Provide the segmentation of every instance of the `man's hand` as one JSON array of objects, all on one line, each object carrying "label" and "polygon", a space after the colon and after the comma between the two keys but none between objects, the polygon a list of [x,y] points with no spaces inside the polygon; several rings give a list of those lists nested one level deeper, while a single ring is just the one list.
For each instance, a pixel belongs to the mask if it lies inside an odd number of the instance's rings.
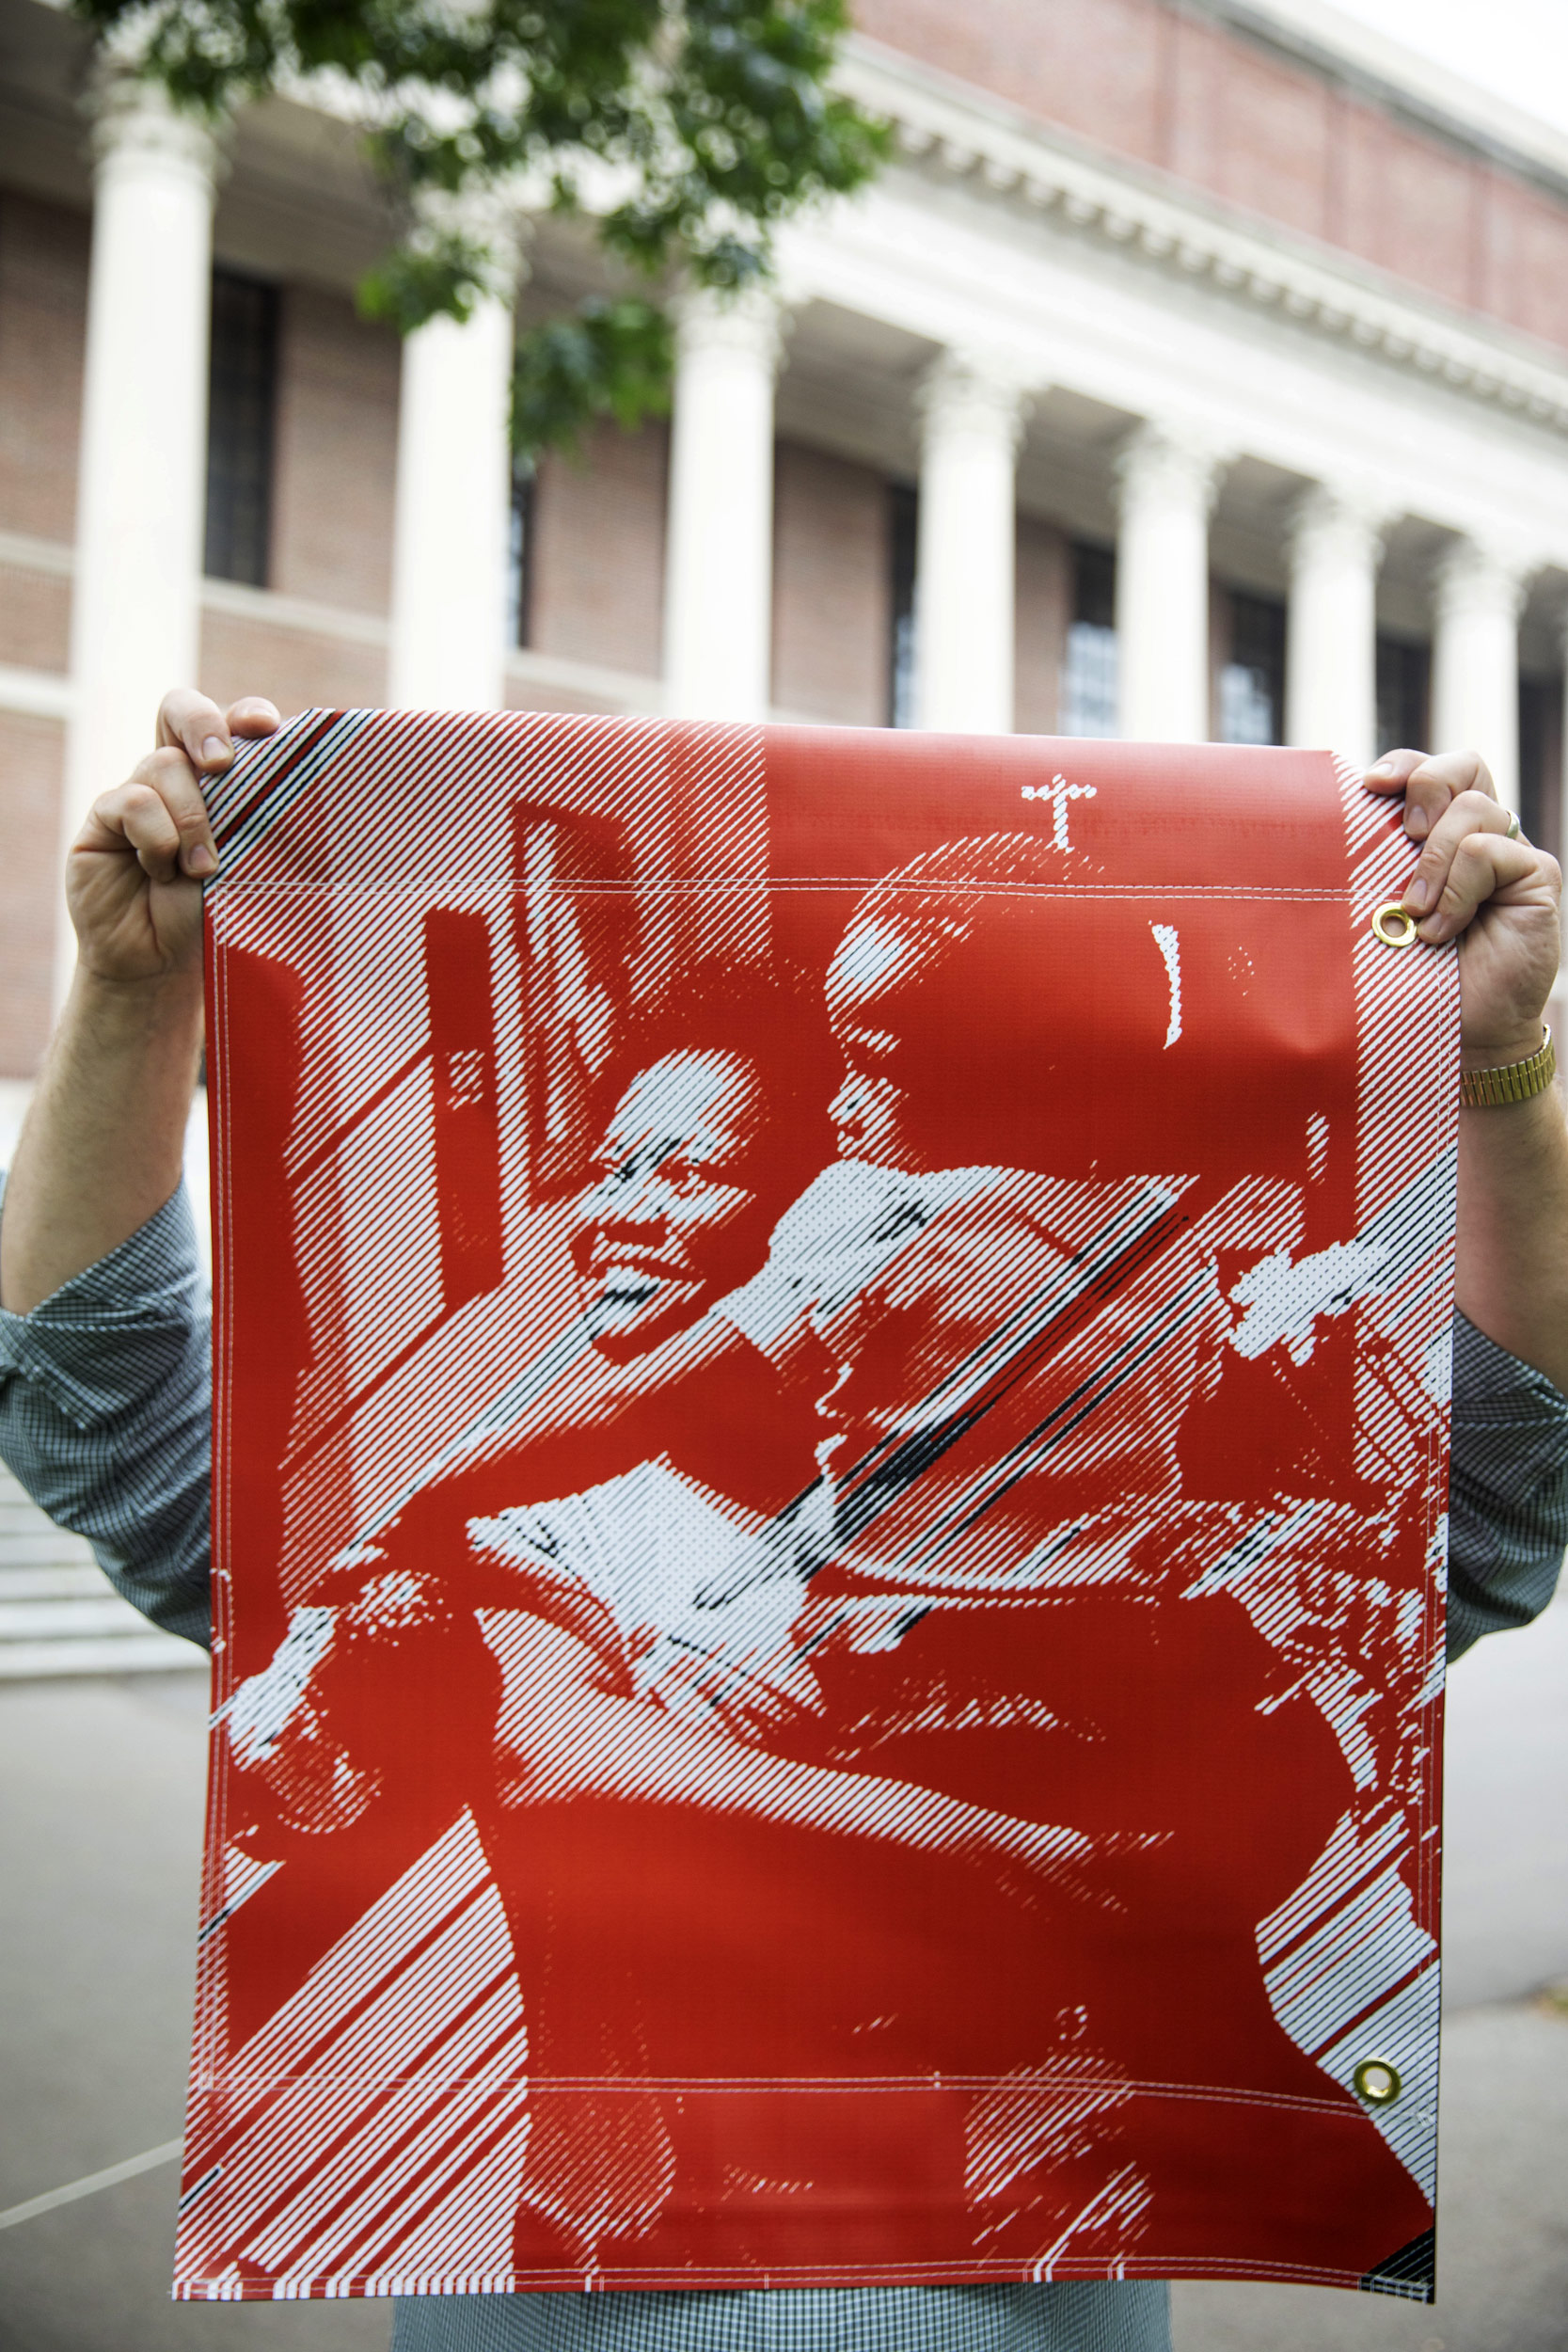
[{"label": "man's hand", "polygon": [[139,983],[199,972],[202,882],[217,870],[218,859],[201,794],[201,779],[221,773],[232,759],[233,739],[267,737],[281,723],[276,707],[261,698],[245,698],[225,713],[195,690],[180,689],[166,694],[158,712],[158,747],[140,762],[130,779],[96,800],[67,858],[67,899],[83,970],[98,981]]},{"label": "man's hand", "polygon": [[[1542,1019],[1559,966],[1560,873],[1555,861],[1522,838],[1513,840],[1485,763],[1470,752],[1428,756],[1403,749],[1388,754],[1366,773],[1371,792],[1404,796],[1405,833],[1423,848],[1402,898],[1425,941],[1459,943],[1463,1060],[1471,1069],[1528,1059],[1542,1044]],[[1560,1091],[1554,1088],[1518,1104],[1465,1109],[1460,1118],[1457,1304],[1478,1329],[1568,1391],[1568,1137]]]},{"label": "man's hand", "polygon": [[183,689],[165,697],[158,720],[158,746],[129,781],[98,799],[67,859],[68,902],[79,946],[77,970],[9,1169],[0,1230],[0,1305],[24,1315],[125,1241],[167,1201],[180,1184],[184,1134],[195,1082],[202,1027],[201,878],[216,870],[217,860],[198,783],[229,766],[234,736],[269,736],[281,722],[271,703],[247,698],[225,716],[208,698]]},{"label": "man's hand", "polygon": [[1525,1060],[1540,1047],[1542,1017],[1559,967],[1560,873],[1556,861],[1522,838],[1508,839],[1509,820],[1485,763],[1474,752],[1425,755],[1410,749],[1388,753],[1366,773],[1367,787],[1376,794],[1404,794],[1404,828],[1410,838],[1424,845],[1402,900],[1428,943],[1459,940],[1464,1057],[1467,1067]]}]

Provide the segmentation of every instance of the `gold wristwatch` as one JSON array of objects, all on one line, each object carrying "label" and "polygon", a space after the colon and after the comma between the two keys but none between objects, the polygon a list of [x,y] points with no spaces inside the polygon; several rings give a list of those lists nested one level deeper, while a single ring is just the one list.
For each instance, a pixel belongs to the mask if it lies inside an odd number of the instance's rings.
[{"label": "gold wristwatch", "polygon": [[1474,1107],[1497,1107],[1523,1102],[1545,1090],[1553,1083],[1558,1064],[1550,1028],[1544,1024],[1544,1043],[1535,1054],[1517,1063],[1463,1072],[1460,1093],[1461,1104]]}]

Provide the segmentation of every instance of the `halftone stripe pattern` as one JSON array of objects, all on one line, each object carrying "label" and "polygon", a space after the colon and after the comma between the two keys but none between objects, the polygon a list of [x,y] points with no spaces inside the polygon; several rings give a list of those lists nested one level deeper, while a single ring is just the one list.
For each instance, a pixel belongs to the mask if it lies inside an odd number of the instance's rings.
[{"label": "halftone stripe pattern", "polygon": [[[286,1477],[285,1590],[296,1588],[393,1509],[416,1467],[484,1437],[547,1394],[582,1354],[567,1288],[541,1290],[534,1265],[556,1213],[529,1204],[522,968],[510,812],[516,803],[594,818],[611,808],[631,837],[634,884],[653,908],[637,978],[669,987],[692,955],[718,950],[755,963],[768,940],[760,736],[511,715],[479,730],[460,716],[309,713],[265,745],[244,748],[213,801],[224,871],[207,904],[214,940],[300,969],[307,984],[300,1089],[284,1151],[293,1181],[294,1259],[312,1326],[312,1357],[299,1382]],[[249,2294],[262,2273],[288,2296],[377,2292],[483,2293],[510,2278],[512,2217],[527,2137],[526,2031],[503,1914],[467,1821],[432,1849],[322,1961],[301,1991],[245,2049],[225,2055],[224,1932],[256,1876],[233,1848],[215,1847],[209,1870],[196,2075],[180,2253],[182,2294]],[[531,1309],[561,1331],[525,1372],[516,1367],[517,1294],[505,1287],[451,1309],[433,1248],[432,1065],[420,917],[431,899],[479,913],[487,927],[495,991],[506,1263],[526,1279]],[[216,1075],[214,1180],[221,1200],[228,1176],[229,1095],[245,1074],[225,1063]],[[724,890],[716,914],[693,885],[692,857],[718,858]],[[218,1406],[221,1456],[230,1358],[219,1311]],[[390,836],[384,796],[388,760],[405,775]],[[221,1480],[215,1522],[220,1580],[228,1549]],[[222,1782],[213,1790],[214,1830],[228,1818]]]},{"label": "halftone stripe pattern", "polygon": [[471,1822],[466,1817],[375,1904],[261,2031],[228,2059],[221,2092],[205,2099],[199,2078],[185,2151],[180,2294],[220,2300],[264,2274],[290,2296],[362,2292],[366,2280],[380,2279],[387,2292],[484,2293],[506,2281],[511,2270],[511,2217],[528,2139],[527,2039],[505,1921]]},{"label": "halftone stripe pattern", "polygon": [[[208,892],[218,1203],[214,1532],[219,1598],[215,1728],[198,2016],[177,2274],[184,2296],[485,2296],[532,2285],[625,2288],[1153,2278],[1201,2274],[1357,2281],[1418,2241],[1431,2214],[1439,1682],[1456,1068],[1452,955],[1392,955],[1371,938],[1410,852],[1386,811],[1318,755],[886,741],[547,714],[309,713],[246,751],[212,795],[224,868]],[[664,1208],[657,1240],[613,1203],[643,1152],[657,1186],[730,1192],[736,1232],[796,1138],[776,1124],[767,1149],[616,1118],[660,1062],[749,1063],[817,1154],[728,1256]],[[1235,2044],[1219,2048],[1204,1934],[1172,1928],[1163,2044],[1122,2004],[1162,1870],[1196,1916],[1212,1846],[1240,1919]],[[230,1204],[265,1165],[277,1310],[239,1311],[251,1236]],[[235,1017],[283,1007],[269,1127],[248,1095]],[[351,1856],[358,1913],[312,1942],[305,1890]],[[1279,1791],[1290,1870],[1268,1875],[1269,1823],[1247,1807],[1299,1756],[1311,1788]],[[725,1369],[689,1393],[662,1362],[689,1326]],[[1406,2090],[1386,2115],[1357,2102],[1354,2070],[1371,2054]],[[265,1923],[285,1920],[294,1972],[269,2016]],[[777,1032],[767,1053],[725,1041],[757,1001]],[[250,1522],[269,1479],[281,1489],[265,1546]],[[384,1808],[429,1806],[399,1846]],[[259,1398],[282,1433],[246,1452]]]},{"label": "halftone stripe pattern", "polygon": [[[312,1361],[299,1388],[288,1471],[285,1585],[297,1588],[404,1486],[409,1460],[432,1459],[506,1387],[517,1320],[515,1297],[503,1289],[451,1311],[436,1263],[429,1030],[420,918],[428,900],[479,912],[489,935],[495,999],[505,1260],[518,1266],[541,1257],[539,1228],[551,1215],[528,1205],[529,1120],[522,1032],[528,984],[518,958],[511,811],[520,803],[599,821],[611,812],[630,841],[631,888],[648,914],[634,979],[640,989],[668,987],[692,957],[721,950],[753,963],[768,948],[768,903],[761,738],[754,732],[512,713],[479,725],[462,714],[306,713],[265,745],[242,748],[214,806],[223,838],[224,874],[208,897],[213,930],[224,943],[298,965],[308,985],[300,1090],[286,1152],[294,1184],[294,1249],[312,1326]],[[382,800],[389,767],[401,774],[392,828]],[[562,882],[567,903],[605,886]],[[570,1322],[570,1291],[561,1288],[554,1311]]]}]

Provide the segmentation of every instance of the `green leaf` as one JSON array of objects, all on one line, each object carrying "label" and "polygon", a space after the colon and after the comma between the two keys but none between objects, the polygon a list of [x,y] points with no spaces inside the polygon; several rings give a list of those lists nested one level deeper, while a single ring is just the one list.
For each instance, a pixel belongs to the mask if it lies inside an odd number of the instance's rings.
[{"label": "green leaf", "polygon": [[465,323],[486,286],[490,259],[484,247],[455,234],[446,234],[420,244],[406,244],[391,251],[360,279],[356,303],[362,317],[389,325],[404,335],[442,314]]},{"label": "green leaf", "polygon": [[551,320],[520,338],[516,347],[512,412],[513,445],[520,456],[534,457],[552,448],[578,455],[586,424],[609,416],[628,431],[649,417],[668,414],[673,357],[673,333],[667,312],[643,299],[625,297],[611,301],[590,299],[571,316]]},{"label": "green leaf", "polygon": [[[677,278],[718,290],[736,290],[768,274],[775,226],[802,206],[863,185],[888,153],[889,133],[828,87],[848,20],[844,0],[475,0],[457,8],[449,0],[69,0],[101,42],[134,39],[141,69],[182,106],[211,119],[328,72],[365,98],[378,125],[365,144],[401,228],[397,243],[358,289],[362,310],[406,334],[438,314],[465,320],[493,277],[483,244],[434,228],[426,198],[493,192],[525,172],[542,176],[555,210],[581,210],[579,173],[591,159],[627,175],[630,193],[593,228],[607,255],[654,281]],[[526,336],[519,345],[516,427],[522,449],[571,446],[595,415],[631,421],[668,405],[669,324],[651,302],[593,303]]]}]

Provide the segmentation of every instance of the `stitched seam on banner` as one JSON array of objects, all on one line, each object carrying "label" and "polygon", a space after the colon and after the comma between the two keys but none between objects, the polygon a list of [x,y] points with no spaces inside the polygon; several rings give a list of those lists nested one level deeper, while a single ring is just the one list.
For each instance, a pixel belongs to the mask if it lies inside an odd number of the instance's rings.
[{"label": "stitched seam on banner", "polygon": [[[257,2075],[231,2072],[221,2076],[221,2088],[230,2098],[265,2100],[266,2094],[305,2083],[314,2089],[384,2090],[398,2087],[462,2087],[496,2090],[527,2086],[530,2097],[607,2095],[624,2098],[750,2094],[760,2090],[810,2097],[859,2096],[864,2093],[922,2098],[995,2090],[1000,2077],[993,2074],[901,2077],[781,2077],[777,2076],[632,2077],[624,2075],[545,2078],[526,2072],[491,2076],[477,2073],[341,2074],[329,2071]],[[1093,2090],[1123,2104],[1132,2097],[1262,2107],[1275,2111],[1320,2113],[1360,2123],[1362,2112],[1345,2100],[1229,2087],[1117,2077],[1085,2078],[1030,2070],[1028,2090]]]}]

